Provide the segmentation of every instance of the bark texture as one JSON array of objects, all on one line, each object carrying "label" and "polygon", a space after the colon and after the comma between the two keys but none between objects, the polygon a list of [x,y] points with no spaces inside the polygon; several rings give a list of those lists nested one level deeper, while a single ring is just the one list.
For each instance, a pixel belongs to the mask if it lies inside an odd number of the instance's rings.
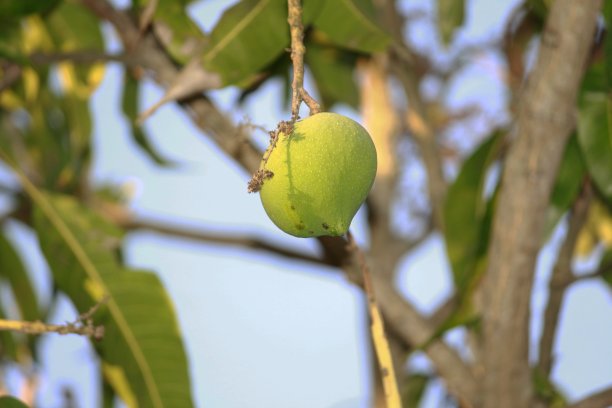
[{"label": "bark texture", "polygon": [[593,39],[598,12],[601,6],[601,0],[556,0],[553,4],[541,39],[538,59],[521,96],[514,134],[516,138],[509,152],[502,178],[502,186],[495,215],[487,273],[482,290],[485,303],[483,321],[484,373],[482,394],[484,407],[507,408],[528,407],[532,398],[531,373],[528,357],[529,343],[529,314],[532,284],[537,256],[543,240],[545,214],[554,181],[564,148],[575,123],[576,98],[583,72],[583,68]]}]

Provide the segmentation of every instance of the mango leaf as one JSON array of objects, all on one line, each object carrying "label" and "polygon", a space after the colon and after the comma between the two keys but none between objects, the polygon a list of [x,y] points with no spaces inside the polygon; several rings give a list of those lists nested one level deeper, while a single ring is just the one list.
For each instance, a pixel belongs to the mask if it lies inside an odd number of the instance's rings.
[{"label": "mango leaf", "polygon": [[418,408],[428,384],[431,378],[428,375],[420,373],[415,373],[407,376],[404,381],[401,392],[402,402],[402,408]]},{"label": "mango leaf", "polygon": [[58,5],[61,0],[2,0],[0,3],[0,21],[11,19],[18,19],[31,14],[40,14],[48,12]]},{"label": "mango leaf", "polygon": [[0,407],[5,408],[28,408],[26,404],[14,397],[10,396],[4,396],[0,397]]},{"label": "mango leaf", "polygon": [[601,271],[601,276],[604,282],[607,284],[608,288],[612,290],[612,250],[607,250],[604,254],[600,262],[599,270]]},{"label": "mango leaf", "polygon": [[438,31],[444,45],[448,46],[451,42],[454,32],[463,24],[465,16],[465,0],[437,0]]},{"label": "mango leaf", "polygon": [[41,315],[35,292],[32,285],[31,280],[17,252],[9,240],[2,234],[0,234],[0,278],[6,279],[10,286],[14,295],[20,314],[21,319],[29,321],[35,321],[41,319]]},{"label": "mango leaf", "polygon": [[547,215],[547,236],[551,232],[562,216],[569,208],[578,194],[586,172],[585,166],[575,133],[570,138],[566,147],[564,154],[551,195],[550,205]]},{"label": "mango leaf", "polygon": [[219,73],[222,77],[223,83],[228,84],[239,82],[268,65],[289,46],[289,31],[287,23],[287,2],[280,0],[243,0],[226,11],[212,31],[202,59],[203,66],[207,70]]},{"label": "mango leaf", "polygon": [[[17,342],[15,338],[15,333],[8,331],[4,330],[0,332],[0,359],[4,360],[9,359],[13,361],[17,361],[18,357],[18,353],[17,351],[18,347]],[[5,319],[7,318],[6,314],[3,309],[2,305],[0,303],[0,319]]]},{"label": "mango leaf", "polygon": [[606,25],[607,31],[604,40],[604,58],[607,83],[607,90],[610,90],[612,87],[612,39],[610,34],[612,31],[612,3],[608,1],[604,2],[603,9],[603,13]]},{"label": "mango leaf", "polygon": [[[104,41],[101,30],[100,21],[81,4],[70,0],[65,0],[46,19],[49,32],[57,48],[64,52],[84,50],[104,52]],[[88,97],[102,81],[104,73],[104,64],[99,63],[88,66],[78,66],[69,62],[61,62],[57,67],[59,78],[65,92],[74,93],[84,98]]]},{"label": "mango leaf", "polygon": [[585,92],[580,96],[578,122],[578,139],[587,168],[597,187],[610,204],[612,201],[612,101],[609,93]]},{"label": "mango leaf", "polygon": [[319,45],[315,43],[310,43],[305,54],[305,60],[313,75],[318,90],[325,108],[328,109],[337,102],[342,102],[356,108],[359,102],[359,93],[354,76],[354,71],[355,63],[357,58],[356,54],[335,47]]},{"label": "mango leaf", "polygon": [[175,164],[162,156],[149,141],[149,137],[145,132],[142,126],[137,123],[137,119],[139,114],[139,102],[140,82],[135,78],[126,70],[124,74],[124,78],[122,102],[122,110],[131,128],[131,134],[133,139],[136,144],[149,159],[161,166],[170,166]]},{"label": "mango leaf", "polygon": [[484,197],[484,193],[487,171],[497,156],[501,133],[496,133],[479,146],[475,151],[463,164],[460,172],[456,179],[449,189],[444,209],[446,246],[453,273],[454,281],[459,293],[468,288],[473,278],[480,259],[486,255],[489,229],[488,221],[490,207]]},{"label": "mango leaf", "polygon": [[[183,64],[189,61],[193,55],[203,44],[206,38],[198,26],[187,13],[187,7],[190,2],[177,0],[158,0],[152,18],[153,18],[152,25],[157,37],[176,61]],[[142,7],[146,8],[154,0],[143,0],[136,2]]]},{"label": "mango leaf", "polygon": [[340,46],[364,53],[370,53],[384,51],[389,44],[391,39],[389,35],[376,23],[375,10],[371,0],[339,0],[335,1],[327,1],[313,23],[315,27],[327,35],[331,41]]},{"label": "mango leaf", "polygon": [[96,323],[105,325],[105,338],[95,345],[102,358],[104,376],[128,406],[165,407],[193,407],[185,353],[171,302],[159,279],[153,273],[127,270],[119,265],[115,251],[122,233],[96,214],[81,205],[73,197],[47,194],[37,189],[22,175],[18,173],[23,186],[34,202],[34,225],[39,237],[42,249],[52,270],[58,288],[67,294],[79,310],[86,310],[109,294],[110,300],[96,316]]}]

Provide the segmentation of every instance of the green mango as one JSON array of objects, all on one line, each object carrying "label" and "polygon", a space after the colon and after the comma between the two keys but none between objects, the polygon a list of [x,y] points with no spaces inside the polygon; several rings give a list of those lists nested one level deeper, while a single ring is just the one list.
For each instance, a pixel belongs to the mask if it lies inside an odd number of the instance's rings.
[{"label": "green mango", "polygon": [[279,132],[276,142],[271,145],[267,161],[262,161],[261,169],[272,172],[272,176],[264,181],[260,191],[261,201],[266,212],[275,225],[288,234],[298,237],[339,236],[346,233],[355,214],[368,195],[376,174],[377,158],[375,146],[368,132],[356,122],[342,115],[324,112],[309,117],[295,123],[289,135]]}]

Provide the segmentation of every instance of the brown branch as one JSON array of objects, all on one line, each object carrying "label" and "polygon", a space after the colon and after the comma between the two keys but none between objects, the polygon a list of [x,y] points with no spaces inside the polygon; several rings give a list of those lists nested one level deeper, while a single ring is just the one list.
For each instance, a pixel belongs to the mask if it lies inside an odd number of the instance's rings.
[{"label": "brown branch", "polygon": [[602,0],[557,0],[552,5],[540,45],[538,60],[521,97],[515,131],[517,136],[509,151],[502,177],[501,188],[494,217],[491,241],[488,254],[489,263],[481,290],[485,307],[483,311],[483,360],[484,368],[483,385],[484,407],[509,408],[528,406],[532,396],[531,372],[528,359],[530,302],[536,261],[544,232],[544,222],[550,195],[565,146],[574,125],[576,99]]},{"label": "brown branch", "polygon": [[566,408],[604,408],[612,406],[612,387],[609,387],[586,397],[585,398],[570,405]]},{"label": "brown branch", "polygon": [[302,13],[301,0],[288,0],[288,22],[290,27],[291,41],[291,57],[293,68],[291,116],[292,123],[298,120],[299,116],[299,110],[302,100],[306,103],[310,110],[312,116],[320,111],[320,106],[308,93],[303,87],[304,73],[304,55],[306,50],[303,43],[304,31],[302,20]]},{"label": "brown branch", "polygon": [[544,315],[544,323],[539,345],[539,359],[537,367],[545,377],[549,376],[552,368],[553,360],[553,347],[559,321],[561,308],[568,284],[572,279],[572,261],[574,250],[578,235],[586,219],[590,203],[593,195],[591,186],[586,181],[582,194],[574,204],[571,211],[565,240],[559,252],[556,264],[553,270],[549,285],[549,297]]},{"label": "brown branch", "polygon": [[322,259],[275,245],[258,238],[244,235],[240,236],[233,236],[210,233],[197,229],[180,227],[175,225],[162,223],[158,221],[148,220],[141,218],[131,218],[123,220],[116,219],[115,222],[120,226],[131,231],[145,231],[157,233],[177,238],[186,239],[201,242],[221,245],[238,246],[250,249],[264,251],[276,255],[292,259],[305,261],[321,265],[327,264]]},{"label": "brown branch", "polygon": [[76,321],[61,325],[47,324],[40,321],[31,322],[0,319],[0,331],[9,331],[20,332],[26,334],[35,335],[49,333],[57,333],[62,335],[71,334],[81,335],[93,338],[95,340],[101,340],[104,335],[104,327],[101,325],[97,326],[93,325],[92,316],[98,310],[100,306],[108,301],[108,297],[104,297],[101,301],[96,304],[86,312],[80,315]]}]

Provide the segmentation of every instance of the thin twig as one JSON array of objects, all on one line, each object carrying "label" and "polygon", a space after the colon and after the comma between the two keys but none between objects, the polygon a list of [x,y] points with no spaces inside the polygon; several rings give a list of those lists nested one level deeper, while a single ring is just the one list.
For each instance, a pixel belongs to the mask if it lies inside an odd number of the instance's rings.
[{"label": "thin twig", "polygon": [[104,297],[101,301],[96,304],[89,310],[78,317],[74,322],[70,322],[62,325],[49,324],[39,321],[30,322],[0,319],[0,331],[11,331],[20,332],[26,334],[33,334],[56,333],[63,335],[68,334],[75,334],[90,337],[98,341],[102,339],[104,335],[104,326],[100,325],[96,326],[93,324],[92,317],[94,313],[98,310],[100,306],[108,301],[108,297]]},{"label": "thin twig", "polygon": [[549,296],[544,315],[544,323],[539,345],[539,355],[538,368],[543,376],[549,377],[551,371],[553,362],[553,346],[556,335],[560,311],[568,285],[564,283],[571,281],[573,275],[571,265],[577,238],[586,218],[593,193],[590,184],[586,181],[581,195],[576,201],[573,206],[570,213],[570,217],[565,240],[560,249],[554,269],[549,284]]},{"label": "thin twig", "polygon": [[374,290],[365,256],[355,241],[350,231],[347,231],[347,237],[350,250],[357,256],[363,276],[364,287],[366,295],[371,322],[370,326],[371,334],[377,358],[379,364],[387,408],[401,408],[401,399],[399,395],[393,361],[386,334],[385,333],[384,322],[376,300]]},{"label": "thin twig", "polygon": [[310,110],[312,116],[320,111],[320,106],[312,96],[303,88],[304,72],[304,60],[305,48],[303,43],[304,31],[302,20],[302,9],[300,0],[288,0],[288,22],[290,27],[291,39],[291,57],[293,68],[292,95],[292,101],[291,110],[292,114],[291,121],[294,122],[298,120],[299,116],[299,110],[302,100],[306,103]]}]

